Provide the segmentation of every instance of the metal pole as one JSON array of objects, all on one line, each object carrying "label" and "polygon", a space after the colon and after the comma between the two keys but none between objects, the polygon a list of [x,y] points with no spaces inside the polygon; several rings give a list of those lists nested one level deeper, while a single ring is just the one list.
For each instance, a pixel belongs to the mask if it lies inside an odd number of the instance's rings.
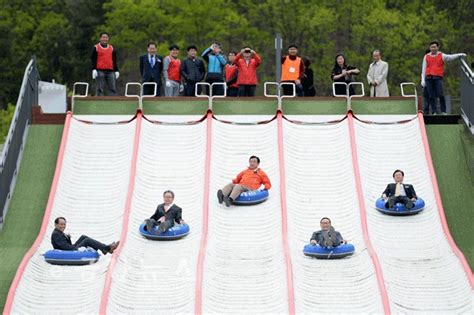
[{"label": "metal pole", "polygon": [[281,34],[277,33],[275,39],[276,60],[276,68],[275,66],[276,72],[276,77],[275,82],[278,82],[279,84],[281,77],[281,57],[282,43],[282,39]]}]

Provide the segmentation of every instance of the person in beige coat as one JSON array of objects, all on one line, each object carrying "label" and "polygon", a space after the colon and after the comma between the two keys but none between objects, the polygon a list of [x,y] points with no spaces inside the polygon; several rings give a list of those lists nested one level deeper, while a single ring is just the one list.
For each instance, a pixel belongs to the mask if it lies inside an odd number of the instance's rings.
[{"label": "person in beige coat", "polygon": [[370,97],[388,97],[389,95],[388,87],[387,83],[388,67],[388,63],[381,59],[381,54],[379,50],[375,50],[373,53],[373,60],[375,61],[370,64],[367,76],[368,81],[370,88]]}]

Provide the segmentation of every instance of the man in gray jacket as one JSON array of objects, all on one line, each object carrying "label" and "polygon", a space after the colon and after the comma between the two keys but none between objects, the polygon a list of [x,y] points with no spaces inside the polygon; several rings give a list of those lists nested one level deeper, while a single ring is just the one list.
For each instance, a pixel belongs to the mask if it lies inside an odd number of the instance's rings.
[{"label": "man in gray jacket", "polygon": [[320,221],[321,230],[314,232],[311,237],[310,242],[313,246],[317,244],[323,247],[336,247],[343,243],[348,243],[342,236],[340,232],[335,231],[334,227],[331,224],[331,220],[327,217],[323,217]]}]

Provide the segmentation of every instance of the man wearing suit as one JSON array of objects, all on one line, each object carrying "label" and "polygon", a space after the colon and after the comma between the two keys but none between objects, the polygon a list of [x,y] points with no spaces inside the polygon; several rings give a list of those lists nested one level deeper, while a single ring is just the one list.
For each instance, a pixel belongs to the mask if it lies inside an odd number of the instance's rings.
[{"label": "man wearing suit", "polygon": [[73,244],[72,243],[70,234],[65,234],[64,231],[66,227],[66,219],[63,217],[59,217],[54,220],[55,228],[51,236],[51,241],[54,249],[65,250],[76,250],[82,247],[91,247],[97,250],[101,250],[104,255],[108,253],[113,253],[115,249],[119,246],[119,241],[106,245],[91,238],[87,236],[83,235]]},{"label": "man wearing suit", "polygon": [[173,203],[174,198],[174,194],[171,190],[166,190],[163,194],[164,203],[160,204],[157,208],[155,212],[150,218],[145,220],[146,228],[147,231],[152,231],[155,226],[159,224],[158,232],[165,232],[174,225],[174,221],[179,224],[184,224],[184,220],[182,218],[182,209]]},{"label": "man wearing suit", "polygon": [[394,171],[393,176],[395,183],[388,184],[381,197],[386,201],[386,208],[393,208],[396,203],[401,203],[405,205],[407,209],[413,208],[413,204],[417,199],[416,193],[412,185],[403,183],[404,172],[398,169]]},{"label": "man wearing suit", "polygon": [[347,242],[342,236],[340,232],[336,231],[331,224],[331,220],[327,217],[323,217],[320,221],[321,230],[313,232],[310,242],[313,246],[317,244],[323,247],[336,247],[343,243],[346,244]]},{"label": "man wearing suit", "polygon": [[[161,77],[163,66],[162,58],[156,54],[157,49],[156,47],[156,43],[150,42],[148,45],[147,50],[148,54],[140,56],[140,72],[142,80],[142,83],[149,82],[155,82],[157,85],[156,96],[160,96],[161,84]],[[146,95],[153,95],[153,86],[149,85],[145,85],[143,93]]]}]

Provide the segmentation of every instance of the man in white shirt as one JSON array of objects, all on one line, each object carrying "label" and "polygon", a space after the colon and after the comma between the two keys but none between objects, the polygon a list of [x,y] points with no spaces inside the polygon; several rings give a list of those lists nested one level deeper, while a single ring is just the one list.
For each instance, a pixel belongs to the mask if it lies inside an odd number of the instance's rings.
[{"label": "man in white shirt", "polygon": [[389,95],[388,87],[387,83],[388,67],[388,63],[381,59],[381,54],[379,50],[373,50],[373,59],[374,61],[370,64],[367,76],[367,78],[370,88],[370,97],[388,97]]}]

